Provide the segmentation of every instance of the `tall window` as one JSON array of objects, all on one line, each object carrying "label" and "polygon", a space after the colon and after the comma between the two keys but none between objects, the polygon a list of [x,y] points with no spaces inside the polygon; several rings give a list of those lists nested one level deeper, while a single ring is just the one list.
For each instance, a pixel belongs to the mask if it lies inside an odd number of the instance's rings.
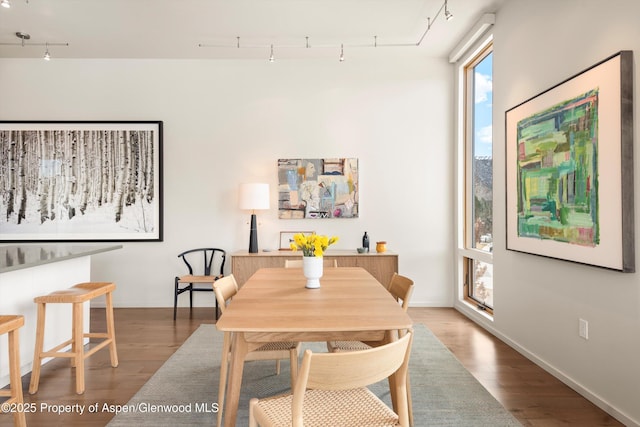
[{"label": "tall window", "polygon": [[492,135],[492,71],[493,57],[492,44],[488,44],[475,56],[463,64],[465,105],[464,112],[464,167],[465,175],[464,196],[465,204],[463,228],[463,246],[459,251],[463,260],[462,264],[464,283],[464,298],[481,309],[493,312],[493,269],[492,256],[493,234],[493,201],[492,186],[493,182]]}]

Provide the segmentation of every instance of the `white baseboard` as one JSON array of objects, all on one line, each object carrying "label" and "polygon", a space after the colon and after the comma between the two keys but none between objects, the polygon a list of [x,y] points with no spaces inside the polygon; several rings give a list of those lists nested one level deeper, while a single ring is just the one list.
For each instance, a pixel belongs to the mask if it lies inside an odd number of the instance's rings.
[{"label": "white baseboard", "polygon": [[480,312],[464,302],[459,302],[454,305],[455,309],[501,340],[537,365],[607,413],[628,427],[640,427],[640,422],[632,419],[602,398],[556,368],[508,337],[498,331],[493,327],[493,323],[484,312]]}]

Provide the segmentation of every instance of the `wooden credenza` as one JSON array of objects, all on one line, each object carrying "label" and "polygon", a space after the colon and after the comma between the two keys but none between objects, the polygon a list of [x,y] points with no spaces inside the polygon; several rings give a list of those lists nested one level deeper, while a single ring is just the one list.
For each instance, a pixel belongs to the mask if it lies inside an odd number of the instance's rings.
[{"label": "wooden credenza", "polygon": [[[374,252],[366,254],[360,254],[355,251],[347,251],[331,250],[325,253],[324,258],[330,260],[336,259],[339,267],[362,267],[375,277],[378,281],[386,286],[390,281],[394,273],[398,271],[398,255],[393,253],[387,252],[379,254]],[[231,264],[232,274],[234,275],[239,286],[242,286],[248,279],[252,275],[260,268],[265,268],[284,267],[285,259],[300,259],[302,255],[301,252],[284,251],[262,252],[250,254],[246,251],[231,253]]]}]

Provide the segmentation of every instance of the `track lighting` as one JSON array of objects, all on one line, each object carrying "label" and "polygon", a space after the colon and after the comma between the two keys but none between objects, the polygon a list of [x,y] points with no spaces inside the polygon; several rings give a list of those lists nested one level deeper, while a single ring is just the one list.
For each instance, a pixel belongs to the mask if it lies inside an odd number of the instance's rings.
[{"label": "track lighting", "polygon": [[427,23],[427,27],[422,36],[416,44],[416,46],[419,46],[439,16],[444,9],[444,16],[447,21],[451,20],[453,18],[453,14],[449,11],[448,6],[448,0],[444,0],[443,4],[432,19],[428,16]]},{"label": "track lighting", "polygon": [[448,7],[447,0],[445,0],[444,5],[444,11],[445,19],[448,21],[452,19],[453,18],[453,14],[448,10]]},{"label": "track lighting", "polygon": [[[377,36],[373,36],[373,43],[359,44],[347,44],[348,47],[366,48],[371,47],[411,47],[420,46],[422,42],[440,15],[442,14],[447,21],[451,20],[454,16],[448,7],[448,0],[442,0],[443,2],[433,17],[427,17],[427,27],[421,37],[417,42],[391,43],[379,43]],[[236,37],[235,47],[240,48],[254,48],[263,49],[270,45],[270,51],[269,62],[275,62],[274,49],[274,44],[262,44],[244,45],[240,46],[240,37]],[[309,36],[306,36],[304,45],[301,43],[286,44],[278,43],[279,49],[299,49],[303,47],[307,49],[311,48],[309,40]],[[231,46],[227,43],[211,44],[204,44],[200,43],[197,47],[218,48],[227,48]],[[323,45],[315,42],[313,48],[336,48],[336,45]],[[340,62],[344,62],[344,43],[340,43]],[[1,0],[4,2],[10,0]]]},{"label": "track lighting", "polygon": [[48,61],[51,59],[51,55],[49,51],[49,46],[69,46],[69,43],[54,43],[48,42],[42,43],[32,42],[28,42],[31,38],[30,34],[23,32],[16,32],[15,36],[20,39],[20,42],[0,42],[0,45],[5,46],[19,46],[23,47],[30,46],[45,46],[45,52],[43,58]]}]

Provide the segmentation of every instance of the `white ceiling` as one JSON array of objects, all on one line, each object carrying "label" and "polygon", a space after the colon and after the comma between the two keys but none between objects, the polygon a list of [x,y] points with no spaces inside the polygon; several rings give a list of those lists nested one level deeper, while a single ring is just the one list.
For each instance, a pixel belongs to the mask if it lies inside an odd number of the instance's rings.
[{"label": "white ceiling", "polygon": [[[455,15],[451,21],[444,20],[444,11],[433,21],[445,0],[11,0],[12,8],[0,8],[0,58],[37,58],[42,56],[48,42],[52,58],[268,58],[271,43],[277,58],[312,58],[339,54],[340,45],[344,44],[345,56],[372,48],[377,36],[378,49],[418,50],[423,55],[446,57],[464,35],[484,13],[495,12],[506,0],[448,0],[448,9]],[[31,34],[23,47],[15,35],[17,31]],[[419,46],[415,46],[427,29],[428,17],[433,24]],[[409,45],[395,48],[384,46],[391,44]],[[307,36],[311,49],[305,49]],[[235,46],[240,36],[240,50]],[[69,46],[57,46],[60,42]]]}]

